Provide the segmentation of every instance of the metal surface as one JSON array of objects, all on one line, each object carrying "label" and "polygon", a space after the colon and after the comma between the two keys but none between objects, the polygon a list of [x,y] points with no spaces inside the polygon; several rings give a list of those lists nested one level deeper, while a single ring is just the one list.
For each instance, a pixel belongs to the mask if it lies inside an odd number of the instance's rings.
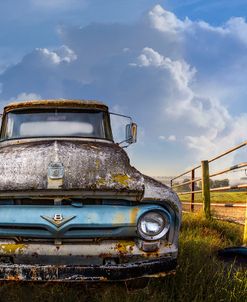
[{"label": "metal surface", "polygon": [[67,242],[58,245],[51,242],[46,242],[28,243],[30,242],[17,243],[13,240],[1,239],[0,244],[1,261],[10,257],[12,264],[37,264],[82,265],[96,264],[99,265],[103,264],[104,260],[110,258],[117,259],[119,263],[132,263],[137,260],[146,259],[154,259],[168,255],[177,256],[177,244],[168,243],[165,239],[160,241],[159,249],[154,251],[146,252],[141,249],[143,240],[123,239],[116,239],[88,240],[73,243]]},{"label": "metal surface", "polygon": [[[75,138],[36,138],[0,141],[0,280],[53,280],[60,281],[95,280],[99,281],[116,280],[125,280],[130,278],[165,275],[175,269],[178,250],[178,239],[182,210],[178,196],[172,189],[153,179],[143,175],[132,166],[125,151],[110,140]],[[136,228],[139,217],[149,210],[158,210],[169,214],[171,224],[167,234],[152,245],[138,237]],[[56,108],[60,107],[93,109],[109,111],[103,103],[75,100],[37,100],[11,104],[5,107],[5,113],[15,109],[40,108]],[[69,198],[73,199],[68,205],[62,203]],[[79,206],[71,205],[74,200],[79,201]],[[29,205],[24,205],[23,199],[28,199]],[[55,204],[45,205],[46,200]],[[42,205],[35,204],[39,198]]]},{"label": "metal surface", "polygon": [[53,188],[50,184],[47,178],[49,164],[52,162],[59,162],[63,164],[64,168],[64,178],[61,187],[57,187],[57,189],[65,191],[75,190],[97,192],[114,192],[114,194],[122,193],[123,197],[125,192],[127,197],[129,192],[135,195],[135,200],[140,200],[144,192],[144,183],[142,174],[130,165],[128,156],[124,150],[115,144],[111,143],[93,142],[87,142],[59,140],[60,141],[42,141],[34,142],[32,141],[21,144],[0,146],[0,192],[13,191],[11,192],[39,191],[44,194],[45,190]]},{"label": "metal surface", "polygon": [[247,141],[246,141],[242,143],[232,148],[231,148],[215,157],[212,158],[208,160],[209,162],[210,163],[220,158],[225,156],[226,155],[231,153],[243,147],[247,146]]},{"label": "metal surface", "polygon": [[[165,214],[170,215],[164,208],[158,205],[146,204],[141,204],[137,206],[98,205],[85,205],[79,208],[71,206],[45,206],[9,205],[0,205],[0,237],[8,237],[43,238],[111,238],[136,237],[136,228],[139,217],[149,211],[160,211]],[[53,218],[60,214],[63,219],[58,223]],[[174,224],[173,220],[170,224]]]},{"label": "metal surface", "polygon": [[157,276],[173,273],[177,264],[176,260],[170,257],[166,257],[155,260],[142,261],[131,264],[94,266],[46,266],[24,265],[0,265],[0,280],[33,281],[115,281],[126,280],[140,277]]},{"label": "metal surface", "polygon": [[45,100],[32,100],[21,102],[17,102],[8,104],[4,109],[4,113],[7,112],[17,109],[38,108],[59,108],[63,107],[70,108],[74,108],[95,109],[107,111],[108,111],[108,107],[104,104],[100,102],[93,100],[77,100],[57,99],[49,99]]}]

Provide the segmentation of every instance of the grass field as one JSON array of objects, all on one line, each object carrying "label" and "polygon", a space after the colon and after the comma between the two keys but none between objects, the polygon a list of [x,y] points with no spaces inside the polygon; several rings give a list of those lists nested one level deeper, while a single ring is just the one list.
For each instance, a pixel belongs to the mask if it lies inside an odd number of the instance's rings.
[{"label": "grass field", "polygon": [[157,302],[168,301],[194,302],[198,301],[213,302],[247,301],[247,272],[240,269],[235,270],[233,266],[225,266],[222,262],[217,259],[216,254],[217,250],[224,247],[241,244],[243,228],[239,226],[225,222],[217,221],[207,221],[199,214],[184,214],[182,229],[180,236],[180,252],[178,261],[179,265],[176,275],[167,276],[167,278],[155,279],[150,282],[149,286],[142,290],[128,293],[124,285],[120,284],[103,284],[99,285],[71,284],[22,284],[18,283],[4,284],[0,287],[0,301],[43,301],[74,301],[124,301],[134,302],[153,301]]},{"label": "grass field", "polygon": [[[211,192],[211,202],[214,203],[246,203],[247,201],[247,191],[243,192]],[[190,201],[190,194],[186,195],[179,195],[181,201]],[[202,200],[201,193],[197,193],[196,195],[195,193],[195,202],[202,202]]]}]

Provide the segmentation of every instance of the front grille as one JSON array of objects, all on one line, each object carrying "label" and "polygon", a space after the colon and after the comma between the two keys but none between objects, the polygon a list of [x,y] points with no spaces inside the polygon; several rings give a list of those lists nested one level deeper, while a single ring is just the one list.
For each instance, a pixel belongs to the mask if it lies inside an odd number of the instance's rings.
[{"label": "front grille", "polygon": [[9,238],[13,237],[26,238],[61,239],[86,239],[105,238],[120,237],[118,238],[127,237],[133,237],[135,234],[135,228],[127,227],[114,227],[102,228],[96,227],[98,228],[73,227],[60,230],[60,229],[49,228],[45,226],[44,227],[38,226],[37,227],[33,226],[0,226],[0,238]]},{"label": "front grille", "polygon": [[[61,206],[73,206],[78,207],[86,205],[117,205],[130,206],[134,204],[134,202],[125,200],[114,200],[116,199],[110,200],[95,198],[88,198],[82,199],[76,198],[72,198],[70,199],[62,199],[60,202]],[[52,197],[51,199],[45,198],[23,198],[19,199],[17,198],[15,199],[0,199],[0,205],[15,205],[42,206],[46,206],[50,205],[51,206],[55,204],[54,200]]]}]

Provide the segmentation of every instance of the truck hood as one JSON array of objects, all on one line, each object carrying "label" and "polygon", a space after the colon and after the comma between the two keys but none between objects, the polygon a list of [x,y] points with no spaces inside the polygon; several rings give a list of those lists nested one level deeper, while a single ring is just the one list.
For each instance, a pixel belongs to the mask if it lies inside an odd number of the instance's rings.
[{"label": "truck hood", "polygon": [[[124,150],[114,143],[76,140],[47,140],[35,141],[31,139],[25,142],[18,141],[9,144],[3,143],[0,149],[0,194],[8,192],[39,192],[43,194],[45,192],[71,191],[81,192],[81,194],[94,195],[104,194],[106,196],[114,196],[118,195],[130,199],[139,200],[143,197],[144,191],[144,180],[142,174],[130,165],[129,158]],[[49,180],[48,173],[48,168],[51,163],[60,163],[63,167],[64,173],[62,181],[58,187],[50,187],[49,182],[54,180]]]}]

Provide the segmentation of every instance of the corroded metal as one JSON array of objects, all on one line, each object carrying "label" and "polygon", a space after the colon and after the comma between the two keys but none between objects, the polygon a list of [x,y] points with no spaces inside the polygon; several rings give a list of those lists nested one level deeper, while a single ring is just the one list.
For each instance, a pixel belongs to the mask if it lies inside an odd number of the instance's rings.
[{"label": "corroded metal", "polygon": [[91,266],[67,266],[49,265],[45,266],[25,265],[0,265],[0,280],[23,281],[96,281],[118,281],[131,279],[141,277],[157,276],[161,275],[170,274],[175,270],[177,264],[176,259],[167,257],[156,260],[142,261],[131,264],[113,265]]},{"label": "corroded metal", "polygon": [[[139,277],[167,275],[175,270],[178,250],[178,234],[181,222],[181,206],[177,194],[165,185],[141,173],[132,166],[126,153],[122,148],[110,140],[83,138],[31,138],[0,141],[0,274],[0,280],[61,281],[100,281],[123,280]],[[170,229],[166,236],[155,242],[146,242],[138,235],[137,226],[139,220],[146,211],[163,211],[170,215]],[[81,108],[108,111],[108,107],[100,102],[73,100],[37,100],[11,104],[5,107],[4,114],[14,109],[43,108]],[[54,200],[54,205],[24,205],[20,202],[24,198],[34,201],[40,198],[44,200]],[[62,201],[70,199],[71,204],[63,205]],[[73,205],[74,200],[79,200],[80,207]],[[90,204],[83,204],[84,200],[90,200]],[[4,201],[7,205],[1,205]]]},{"label": "corroded metal", "polygon": [[56,256],[56,263],[61,264],[68,265],[72,263],[79,265],[97,264],[98,265],[103,264],[103,260],[107,258],[119,259],[119,263],[132,263],[138,260],[145,259],[154,259],[168,255],[169,255],[175,258],[177,255],[177,246],[164,241],[160,242],[159,249],[154,251],[146,252],[140,249],[139,247],[141,243],[130,239],[128,240],[112,239],[113,240],[106,239],[98,241],[87,241],[75,244],[66,243],[59,246],[53,243],[49,243],[45,242],[41,244],[25,242],[23,243],[17,243],[13,240],[7,240],[0,239],[0,252],[2,257],[12,257],[13,264],[19,264],[25,262],[40,264],[51,264]]},{"label": "corroded metal", "polygon": [[60,108],[62,107],[67,108],[75,108],[92,109],[96,109],[106,111],[108,110],[108,107],[104,104],[98,101],[88,100],[77,100],[57,99],[49,99],[45,100],[32,100],[21,102],[16,102],[8,104],[4,109],[4,114],[11,111],[16,109],[35,108],[53,108],[51,107]]},{"label": "corroded metal", "polygon": [[171,188],[152,178],[147,176],[144,176],[144,180],[145,192],[143,198],[143,200],[158,201],[162,202],[164,205],[167,204],[171,206],[180,220],[181,220],[182,210],[181,202],[180,201],[176,192],[174,192]]},{"label": "corroded metal", "polygon": [[106,191],[127,193],[132,193],[140,200],[144,192],[143,176],[139,172],[129,164],[129,159],[125,151],[117,145],[113,143],[73,141],[60,140],[54,141],[49,141],[27,142],[23,144],[6,144],[0,148],[0,193],[6,191],[18,191],[22,192],[29,191],[40,191],[43,195],[46,190],[54,187],[49,184],[54,180],[47,180],[48,167],[51,162],[61,162],[64,166],[64,177],[63,182],[60,187],[55,187],[64,191],[74,190],[87,191]]}]

